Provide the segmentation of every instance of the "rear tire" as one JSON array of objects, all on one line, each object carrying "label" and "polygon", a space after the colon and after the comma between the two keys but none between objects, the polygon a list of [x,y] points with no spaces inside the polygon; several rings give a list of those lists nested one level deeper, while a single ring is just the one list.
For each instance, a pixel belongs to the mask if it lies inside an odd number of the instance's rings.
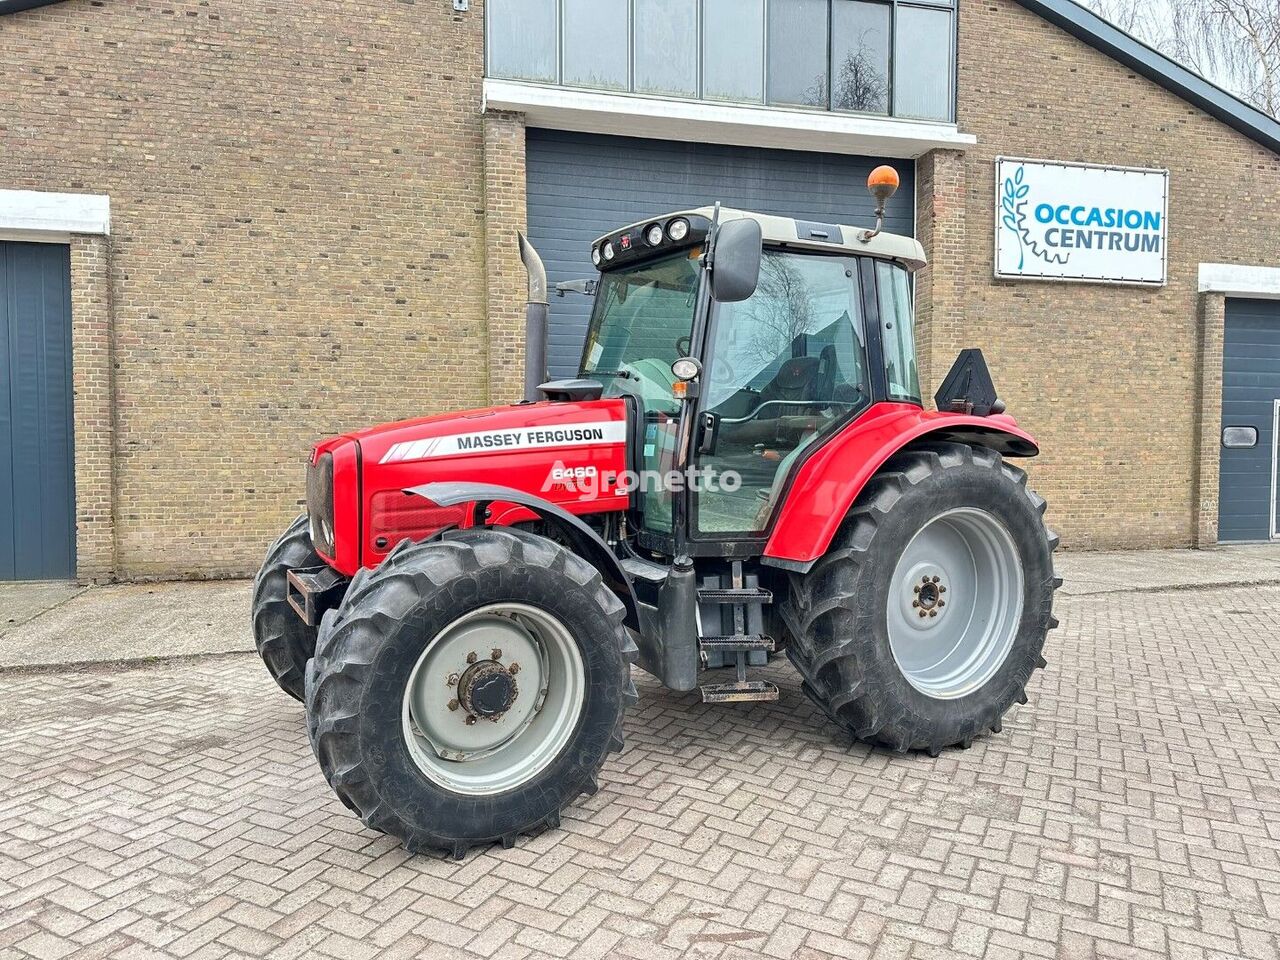
[{"label": "rear tire", "polygon": [[1002,718],[1014,703],[1027,703],[1025,687],[1035,668],[1046,666],[1041,653],[1048,631],[1058,625],[1052,614],[1053,593],[1061,581],[1054,574],[1051,555],[1059,539],[1044,526],[1045,501],[1027,487],[1027,475],[990,450],[956,443],[934,443],[896,454],[868,484],[825,555],[807,574],[792,575],[790,597],[781,610],[794,640],[787,653],[803,677],[803,690],[831,719],[860,739],[901,751],[923,749],[936,756],[945,746],[968,746],[976,735],[1000,731]]},{"label": "rear tire", "polygon": [[305,666],[314,652],[318,629],[306,624],[287,601],[287,574],[290,569],[320,566],[323,562],[313,549],[309,531],[307,514],[296,518],[271,547],[255,580],[252,610],[252,620],[256,647],[268,670],[281,689],[297,700],[303,701]]},{"label": "rear tire", "polygon": [[[623,625],[624,607],[590,564],[549,540],[517,529],[453,530],[442,539],[420,544],[404,542],[347,594],[341,607],[325,615],[314,657],[307,668],[306,698],[309,736],[321,769],[340,800],[368,826],[399,838],[408,850],[440,849],[460,859],[471,846],[499,842],[510,847],[519,835],[559,824],[561,810],[579,795],[596,793],[598,774],[609,752],[621,750],[624,707],[637,698],[628,663],[637,650]],[[480,705],[480,683],[487,683],[488,706]]]}]

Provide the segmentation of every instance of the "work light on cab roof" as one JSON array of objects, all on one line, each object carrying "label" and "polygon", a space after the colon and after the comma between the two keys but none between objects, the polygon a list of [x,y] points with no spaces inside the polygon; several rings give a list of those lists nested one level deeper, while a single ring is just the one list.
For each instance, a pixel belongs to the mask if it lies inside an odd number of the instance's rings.
[{"label": "work light on cab roof", "polygon": [[[589,248],[595,276],[557,283],[556,296],[585,295],[593,299],[575,377],[548,379],[546,359],[549,299],[542,259],[522,235],[519,250],[528,273],[523,401],[387,424],[320,441],[307,464],[306,510],[271,548],[254,587],[254,627],[258,650],[280,686],[306,703],[309,735],[323,774],[348,808],[413,849],[440,849],[460,858],[469,848],[552,827],[578,795],[594,793],[609,753],[622,749],[624,709],[636,700],[633,664],[676,692],[698,689],[709,704],[778,700],[777,673],[752,674],[784,651],[799,674],[791,683],[848,733],[894,751],[937,752],[997,731],[1042,658],[1056,585],[1042,501],[1009,459],[1036,455],[1036,442],[1004,411],[979,350],[965,349],[926,410],[916,369],[910,275],[926,262],[917,240],[881,230],[900,177],[885,165],[867,179],[876,204],[874,229],[710,206],[651,215],[600,237]],[[555,328],[560,339],[582,336],[565,321]]]}]

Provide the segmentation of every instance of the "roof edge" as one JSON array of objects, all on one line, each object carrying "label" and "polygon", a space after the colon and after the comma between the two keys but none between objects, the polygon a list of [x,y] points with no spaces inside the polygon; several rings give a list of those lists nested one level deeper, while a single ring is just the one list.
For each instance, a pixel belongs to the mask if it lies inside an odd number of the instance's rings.
[{"label": "roof edge", "polygon": [[63,2],[63,0],[0,0],[0,16],[11,14],[52,4],[54,3]]},{"label": "roof edge", "polygon": [[1280,155],[1280,122],[1127,33],[1072,0],[1015,0],[1022,6],[1202,110],[1263,146]]}]

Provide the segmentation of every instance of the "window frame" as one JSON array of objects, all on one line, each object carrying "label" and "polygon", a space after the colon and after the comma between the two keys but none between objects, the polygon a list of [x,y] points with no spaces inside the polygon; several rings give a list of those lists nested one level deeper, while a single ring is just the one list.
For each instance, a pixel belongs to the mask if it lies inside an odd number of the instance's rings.
[{"label": "window frame", "polygon": [[[834,90],[832,63],[834,51],[835,4],[855,0],[825,0],[827,8],[826,105],[771,103],[769,99],[770,32],[769,23],[771,4],[787,0],[761,0],[760,34],[762,45],[759,82],[760,100],[740,100],[709,96],[706,91],[705,50],[707,39],[705,2],[698,0],[695,20],[695,92],[691,95],[650,93],[636,88],[636,4],[643,0],[626,0],[626,41],[627,63],[625,87],[588,87],[564,81],[566,0],[555,0],[555,80],[549,81],[517,77],[498,77],[490,72],[492,57],[489,23],[493,7],[486,3],[484,64],[486,77],[576,89],[600,90],[604,92],[715,104],[737,104],[787,110],[834,113],[838,115],[952,124],[956,123],[958,90],[958,62],[960,15],[958,0],[860,0],[890,7],[888,47],[887,113],[833,108]],[[899,113],[896,78],[899,11],[905,7],[949,12],[950,18],[948,61],[946,67],[949,92],[945,117],[907,116]]]}]

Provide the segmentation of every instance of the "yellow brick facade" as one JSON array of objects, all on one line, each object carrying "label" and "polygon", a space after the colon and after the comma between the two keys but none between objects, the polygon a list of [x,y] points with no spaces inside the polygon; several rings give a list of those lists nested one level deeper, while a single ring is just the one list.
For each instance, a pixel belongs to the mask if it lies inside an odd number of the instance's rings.
[{"label": "yellow brick facade", "polygon": [[[107,194],[112,204],[112,235],[72,242],[78,553],[83,578],[238,575],[254,570],[267,543],[301,507],[303,458],[317,437],[375,422],[517,398],[521,383],[523,277],[514,236],[525,224],[524,117],[482,112],[483,8],[458,13],[447,0],[417,3],[185,0],[168,3],[71,1],[0,19],[0,188]],[[1196,293],[1200,261],[1280,264],[1280,157],[1007,0],[960,0],[958,127],[979,140],[970,150],[931,152],[917,160],[917,229],[933,260],[918,285],[921,367],[931,391],[961,346],[982,346],[1009,407],[1044,444],[1033,474],[1069,547],[1178,545],[1213,541],[1217,497],[1214,344],[1220,366],[1222,305]],[[999,154],[1171,170],[1169,284],[1160,289],[993,280],[994,158]]]}]

